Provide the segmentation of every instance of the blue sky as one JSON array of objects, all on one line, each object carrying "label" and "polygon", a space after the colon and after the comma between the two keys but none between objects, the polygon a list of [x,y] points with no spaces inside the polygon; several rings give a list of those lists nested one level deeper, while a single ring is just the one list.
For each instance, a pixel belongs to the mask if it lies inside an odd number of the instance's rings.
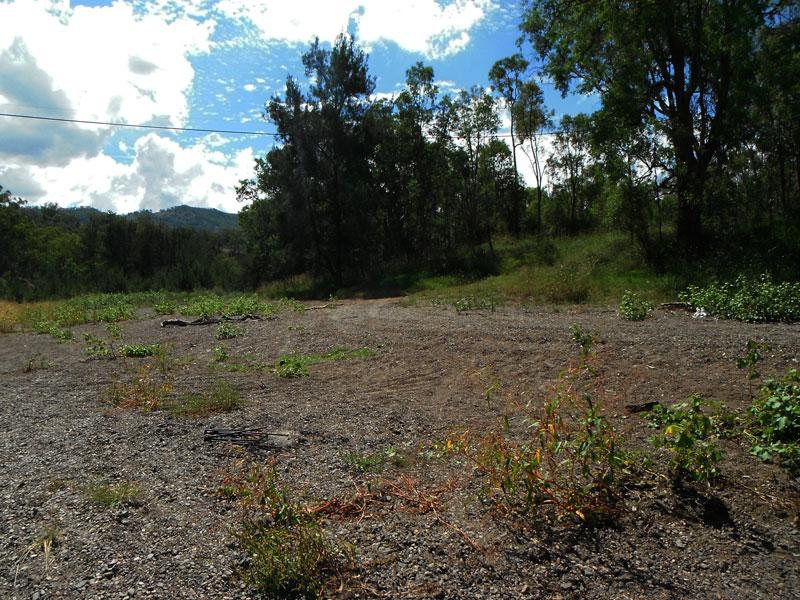
[{"label": "blue sky", "polygon": [[[374,0],[145,0],[132,2],[29,0],[0,0],[0,22],[10,25],[0,44],[0,112],[80,119],[212,129],[259,131],[274,129],[260,117],[267,99],[282,92],[287,73],[302,79],[301,55],[315,35],[327,43],[342,31],[352,31],[369,53],[370,73],[376,77],[378,94],[393,94],[402,88],[406,69],[418,60],[433,66],[441,91],[452,93],[475,84],[488,86],[487,73],[493,62],[516,51],[521,5],[517,0],[410,0],[402,3]],[[32,203],[54,202],[64,206],[87,205],[122,213],[142,209],[157,210],[178,204],[212,207],[236,213],[235,184],[252,174],[253,158],[264,154],[273,142],[269,137],[223,134],[175,133],[35,121],[0,116],[0,185]],[[577,97],[564,98],[545,84],[545,102],[559,114],[592,109],[592,101]],[[530,59],[530,47],[521,48]]]}]

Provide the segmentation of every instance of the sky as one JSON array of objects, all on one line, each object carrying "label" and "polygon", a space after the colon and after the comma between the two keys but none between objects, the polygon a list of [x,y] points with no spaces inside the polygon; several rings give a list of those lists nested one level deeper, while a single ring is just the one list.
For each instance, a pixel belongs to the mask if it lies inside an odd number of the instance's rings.
[{"label": "sky", "polygon": [[[266,101],[283,93],[287,74],[304,81],[301,56],[315,36],[329,44],[340,32],[351,32],[369,54],[369,71],[377,79],[376,94],[391,95],[402,89],[406,69],[419,60],[433,67],[441,92],[456,93],[475,84],[489,86],[487,73],[495,61],[519,51],[516,45],[522,5],[520,0],[157,0],[115,1],[0,0],[0,23],[6,24],[0,44],[0,113],[110,122],[239,131],[274,131],[274,125],[262,118]],[[235,189],[239,181],[252,176],[254,159],[265,154],[274,142],[272,137],[245,134],[172,132],[67,123],[0,116],[0,186],[32,204],[55,203],[62,206],[89,206],[122,214],[143,209],[155,211],[181,204],[239,212]],[[564,97],[545,84],[545,103],[560,115],[590,109],[591,99],[572,96]],[[526,159],[519,155],[520,170],[526,176]],[[532,60],[530,44],[520,50]]]}]

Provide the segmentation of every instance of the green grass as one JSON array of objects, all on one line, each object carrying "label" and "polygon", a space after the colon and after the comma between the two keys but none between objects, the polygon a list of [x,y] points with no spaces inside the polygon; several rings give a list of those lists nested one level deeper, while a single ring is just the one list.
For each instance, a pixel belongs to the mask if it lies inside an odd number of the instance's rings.
[{"label": "green grass", "polygon": [[595,233],[543,242],[535,239],[517,240],[501,240],[495,247],[499,262],[499,273],[480,279],[472,279],[450,275],[444,276],[422,276],[411,283],[406,290],[410,295],[405,304],[426,304],[451,305],[458,310],[488,309],[506,302],[527,305],[616,304],[628,289],[652,303],[674,299],[688,282],[674,275],[656,273],[645,264],[627,237],[617,233]]},{"label": "green grass", "polygon": [[394,448],[391,447],[383,449],[366,453],[357,453],[349,452],[342,455],[345,464],[353,471],[357,473],[378,473],[382,472],[388,463],[398,466],[405,466],[409,460]]},{"label": "green grass", "polygon": [[145,357],[158,356],[162,351],[160,344],[127,344],[120,347],[120,352],[123,356],[128,357],[140,358]]},{"label": "green grass", "polygon": [[244,403],[238,390],[228,382],[221,380],[213,384],[209,390],[203,393],[194,392],[183,395],[174,402],[164,403],[164,407],[175,416],[201,416],[215,413],[228,412],[240,408]]},{"label": "green grass", "polygon": [[308,367],[318,363],[358,358],[362,359],[374,356],[375,352],[368,348],[349,349],[341,348],[335,348],[323,354],[282,354],[275,362],[273,371],[278,377],[285,378],[293,378],[304,377],[309,375]]},{"label": "green grass", "polygon": [[123,481],[112,484],[98,483],[89,487],[87,491],[90,500],[96,505],[105,508],[115,508],[132,503],[138,500],[141,495],[141,489],[133,483]]}]

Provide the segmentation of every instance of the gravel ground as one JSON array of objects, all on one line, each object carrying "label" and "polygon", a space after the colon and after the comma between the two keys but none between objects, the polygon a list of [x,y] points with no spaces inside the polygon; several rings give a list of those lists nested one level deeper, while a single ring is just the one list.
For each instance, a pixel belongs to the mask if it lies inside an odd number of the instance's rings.
[{"label": "gravel ground", "polygon": [[[764,340],[773,349],[763,363],[765,374],[779,374],[800,361],[800,326],[759,325],[691,318],[689,314],[658,311],[645,322],[622,322],[611,309],[590,308],[459,313],[440,306],[402,306],[395,300],[346,302],[332,309],[280,314],[276,319],[244,323],[247,335],[227,341],[228,353],[271,364],[282,352],[323,353],[335,347],[374,349],[375,357],[312,365],[308,378],[283,380],[266,371],[231,373],[211,367],[215,327],[160,328],[158,319],[147,318],[122,324],[126,343],[172,343],[178,363],[170,373],[178,391],[200,391],[221,377],[233,383],[247,401],[241,410],[198,418],[176,417],[164,411],[119,410],[102,401],[105,390],[115,381],[129,379],[143,360],[89,360],[82,342],[57,343],[48,336],[17,333],[0,335],[0,598],[256,598],[236,574],[246,559],[234,535],[238,512],[217,493],[223,479],[247,453],[240,448],[203,441],[205,427],[267,427],[295,432],[300,442],[290,448],[248,455],[259,461],[276,459],[281,479],[296,496],[310,501],[345,496],[367,481],[411,482],[420,491],[441,490],[437,511],[417,511],[394,498],[355,518],[327,518],[324,529],[356,546],[357,568],[343,585],[327,593],[341,597],[431,598],[800,598],[800,483],[775,466],[759,462],[736,440],[724,440],[723,480],[714,487],[671,488],[663,475],[666,460],[645,442],[652,431],[626,405],[656,400],[668,405],[698,392],[741,410],[750,402],[746,376],[733,365],[748,339]],[[594,333],[606,411],[633,447],[653,453],[655,474],[625,488],[621,514],[610,525],[596,528],[528,526],[502,518],[477,499],[481,481],[473,471],[452,461],[427,459],[417,451],[458,431],[498,431],[508,400],[538,402],[577,353],[569,328],[573,322]],[[141,491],[135,501],[107,509],[92,502],[88,489],[101,482],[130,482]],[[391,448],[407,458],[379,474],[356,474],[344,458],[349,453],[365,454]],[[47,553],[37,541],[50,530],[58,539]],[[77,341],[85,330],[101,337],[102,325],[75,327]],[[33,358],[51,366],[26,372],[24,366]],[[487,385],[501,381],[502,389],[487,402]]]}]

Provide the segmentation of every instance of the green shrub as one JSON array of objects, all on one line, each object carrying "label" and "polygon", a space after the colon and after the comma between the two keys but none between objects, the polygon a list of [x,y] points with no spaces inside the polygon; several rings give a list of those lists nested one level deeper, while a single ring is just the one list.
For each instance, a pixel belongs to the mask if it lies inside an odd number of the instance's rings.
[{"label": "green shrub", "polygon": [[638,296],[637,294],[629,290],[626,290],[621,300],[619,307],[619,316],[624,319],[632,321],[640,321],[645,319],[654,308],[652,304]]},{"label": "green shrub", "polygon": [[752,452],[762,460],[777,458],[781,465],[793,472],[800,472],[800,372],[792,368],[781,380],[769,379],[761,385],[759,395],[752,404],[750,411],[752,422],[749,430]]},{"label": "green shrub", "polygon": [[221,322],[218,326],[215,332],[216,339],[221,340],[236,338],[244,335],[245,331],[244,327],[228,322]]},{"label": "green shrub", "polygon": [[800,282],[792,283],[774,283],[770,275],[765,274],[756,279],[740,276],[732,282],[716,283],[703,288],[691,286],[680,297],[695,307],[705,309],[708,314],[722,318],[753,322],[793,322],[800,321]]},{"label": "green shrub", "polygon": [[125,344],[120,349],[120,353],[126,357],[133,357],[138,358],[156,356],[161,352],[161,346],[158,344]]},{"label": "green shrub", "polygon": [[57,323],[53,321],[39,321],[34,324],[34,330],[38,333],[47,334],[54,338],[59,343],[65,342],[73,339],[73,334],[71,330],[63,328]]},{"label": "green shrub", "polygon": [[700,394],[694,394],[685,402],[676,404],[668,408],[658,405],[648,414],[651,427],[664,429],[659,433],[651,438],[651,442],[656,448],[666,447],[671,453],[670,469],[676,482],[687,478],[696,481],[711,481],[719,476],[717,465],[722,458],[722,453],[715,443],[721,432],[721,420],[703,413],[703,406],[709,404]]}]

